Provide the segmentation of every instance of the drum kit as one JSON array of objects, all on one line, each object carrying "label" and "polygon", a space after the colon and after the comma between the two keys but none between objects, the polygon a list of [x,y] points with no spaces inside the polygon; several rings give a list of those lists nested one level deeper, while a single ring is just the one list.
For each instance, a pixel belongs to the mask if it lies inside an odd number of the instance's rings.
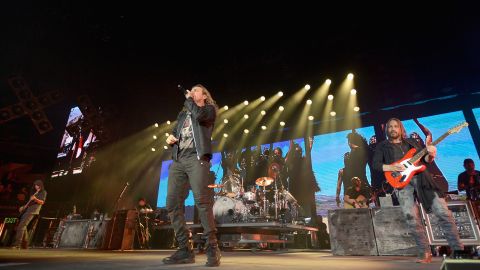
[{"label": "drum kit", "polygon": [[299,205],[293,195],[287,190],[282,187],[278,188],[277,181],[272,177],[261,177],[255,180],[255,186],[251,186],[247,191],[244,191],[240,178],[235,175],[231,175],[225,179],[221,184],[212,184],[207,186],[215,190],[215,201],[213,207],[213,213],[217,223],[230,223],[276,221],[287,223],[293,222],[298,219]]}]

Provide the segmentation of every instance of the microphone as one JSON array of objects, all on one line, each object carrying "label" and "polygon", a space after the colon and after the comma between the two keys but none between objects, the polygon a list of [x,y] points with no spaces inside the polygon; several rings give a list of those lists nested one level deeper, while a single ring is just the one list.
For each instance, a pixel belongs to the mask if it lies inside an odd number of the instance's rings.
[{"label": "microphone", "polygon": [[187,93],[187,91],[182,85],[178,84],[177,87],[180,92],[184,95],[188,94]]}]

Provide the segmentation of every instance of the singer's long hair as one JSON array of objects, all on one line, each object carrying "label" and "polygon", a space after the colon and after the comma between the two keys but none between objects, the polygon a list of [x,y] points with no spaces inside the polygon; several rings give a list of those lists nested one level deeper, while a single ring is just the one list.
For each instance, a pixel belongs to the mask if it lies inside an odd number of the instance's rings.
[{"label": "singer's long hair", "polygon": [[404,126],[400,119],[396,118],[390,118],[386,123],[385,128],[386,134],[388,138],[389,139],[390,139],[388,133],[388,126],[391,121],[396,121],[400,127],[401,135],[401,139],[403,140],[407,138],[407,134]]},{"label": "singer's long hair", "polygon": [[210,93],[206,88],[206,87],[201,84],[197,84],[193,86],[192,89],[195,87],[200,87],[202,89],[202,93],[207,96],[205,103],[210,105],[214,106],[216,114],[217,112],[218,114],[218,106],[215,101],[212,97]]}]

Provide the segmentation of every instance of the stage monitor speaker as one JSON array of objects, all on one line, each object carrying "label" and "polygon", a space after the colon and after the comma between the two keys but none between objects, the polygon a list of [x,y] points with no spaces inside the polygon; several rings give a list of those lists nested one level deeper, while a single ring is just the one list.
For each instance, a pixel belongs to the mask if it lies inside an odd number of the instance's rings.
[{"label": "stage monitor speaker", "polygon": [[413,256],[417,255],[416,247],[417,247],[414,239],[409,230],[403,214],[399,206],[393,207],[383,207],[370,210],[372,213],[373,223],[379,255],[392,255]]},{"label": "stage monitor speaker", "polygon": [[328,211],[328,218],[330,234],[331,249],[333,255],[365,255],[369,256],[374,255],[378,255],[370,210],[371,209],[337,209]]},{"label": "stage monitor speaker", "polygon": [[459,259],[453,260],[447,259],[443,261],[443,262],[440,269],[443,270],[476,270],[480,269],[480,260],[466,259]]}]

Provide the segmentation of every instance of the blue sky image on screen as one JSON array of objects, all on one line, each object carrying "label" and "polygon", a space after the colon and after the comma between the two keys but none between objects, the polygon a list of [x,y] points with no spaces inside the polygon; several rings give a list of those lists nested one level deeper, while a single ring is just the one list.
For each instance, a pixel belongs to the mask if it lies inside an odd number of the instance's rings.
[{"label": "blue sky image on screen", "polygon": [[480,126],[480,108],[475,108],[474,110],[473,108],[473,113],[475,117],[477,124],[479,124]]},{"label": "blue sky image on screen", "polygon": [[[346,152],[350,151],[346,137],[352,130],[347,130],[338,132],[314,136],[314,141],[312,149],[312,166],[317,182],[322,190],[316,194],[317,213],[325,217],[329,209],[337,209],[335,198],[338,174],[339,169],[343,168],[343,157]],[[368,140],[372,136],[375,134],[373,126],[355,129],[356,131]],[[370,182],[370,173],[367,165],[367,176]],[[340,193],[343,194],[343,189]]]},{"label": "blue sky image on screen", "polygon": [[[472,137],[467,127],[464,127],[459,133],[455,133],[449,136],[437,145],[437,154],[436,161],[437,165],[449,183],[449,190],[457,190],[457,182],[458,174],[464,171],[463,164],[463,160],[466,158],[472,158],[476,164],[479,164],[478,155],[474,145]],[[448,113],[420,118],[418,118],[419,122],[430,130],[433,135],[433,141],[453,127],[465,121],[465,118],[462,111],[456,111]],[[408,120],[403,122],[408,135],[416,131],[425,141],[425,136],[413,120]]]}]

